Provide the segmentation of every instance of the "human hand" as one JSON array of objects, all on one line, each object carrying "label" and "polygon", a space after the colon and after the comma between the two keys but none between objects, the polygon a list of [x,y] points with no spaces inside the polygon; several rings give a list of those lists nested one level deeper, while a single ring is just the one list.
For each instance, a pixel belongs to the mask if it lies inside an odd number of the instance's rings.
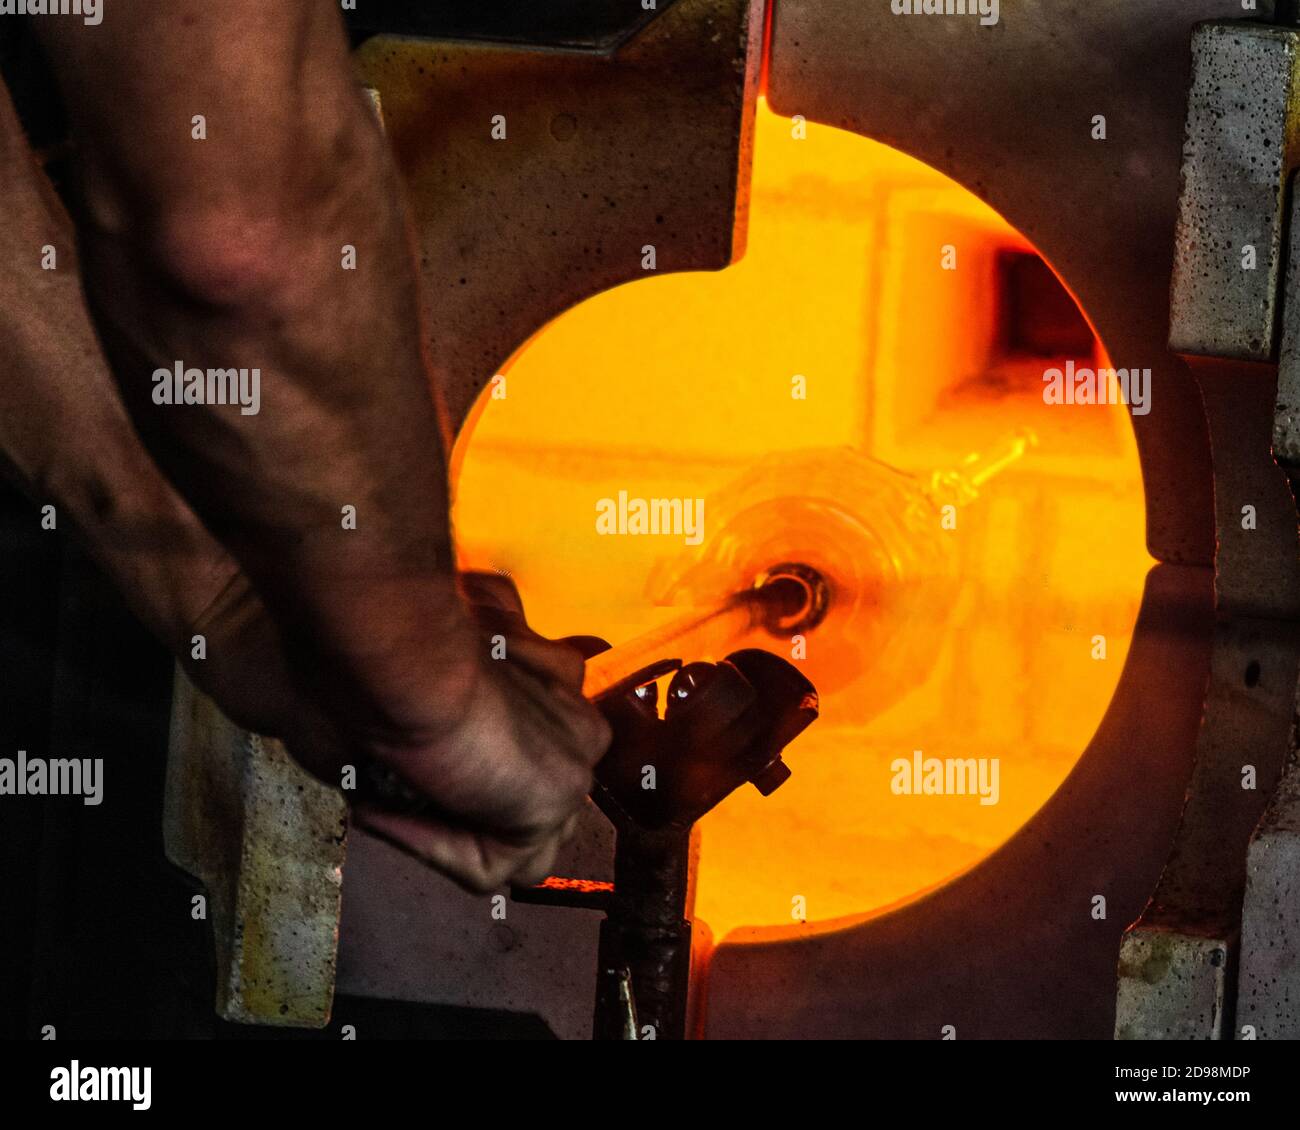
[{"label": "human hand", "polygon": [[488,891],[508,881],[536,882],[550,873],[558,850],[571,833],[591,785],[591,772],[609,744],[609,729],[600,713],[581,696],[584,662],[580,651],[563,641],[546,640],[527,626],[518,592],[510,582],[493,574],[464,574],[461,582],[478,625],[481,642],[476,675],[459,720],[444,732],[407,743],[385,743],[371,752],[428,801],[416,812],[393,811],[373,804],[358,804],[354,810],[360,825],[477,890]]}]

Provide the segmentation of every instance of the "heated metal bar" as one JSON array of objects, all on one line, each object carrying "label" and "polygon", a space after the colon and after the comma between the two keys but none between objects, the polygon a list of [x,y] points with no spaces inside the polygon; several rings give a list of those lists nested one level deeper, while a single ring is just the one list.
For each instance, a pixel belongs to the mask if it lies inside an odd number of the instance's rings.
[{"label": "heated metal bar", "polygon": [[735,648],[745,635],[761,627],[797,629],[800,618],[820,616],[825,608],[824,582],[810,570],[806,578],[790,574],[773,575],[765,584],[732,594],[712,609],[691,613],[587,660],[583,694],[592,699],[611,690],[628,677],[671,655],[697,657],[711,653],[722,654]]}]

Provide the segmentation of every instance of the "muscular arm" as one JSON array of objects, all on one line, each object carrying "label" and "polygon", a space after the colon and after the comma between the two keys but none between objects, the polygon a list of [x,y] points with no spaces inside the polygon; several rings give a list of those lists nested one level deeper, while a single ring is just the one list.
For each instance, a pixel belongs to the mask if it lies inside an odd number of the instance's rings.
[{"label": "muscular arm", "polygon": [[[87,290],[123,395],[152,453],[259,588],[320,694],[346,693],[352,724],[367,736],[404,742],[459,718],[475,678],[477,641],[455,588],[447,512],[443,429],[423,360],[415,282],[398,185],[373,115],[352,79],[337,6],[328,0],[268,5],[259,0],[169,0],[166,4],[116,0],[95,28],[74,19],[37,21],[66,98],[80,154],[80,235]],[[155,405],[152,373],[180,362],[188,368],[261,370],[259,414],[243,415],[239,406]],[[356,271],[341,269],[344,245],[356,247]],[[344,506],[356,507],[356,530],[343,527]],[[207,139],[195,138],[195,116],[202,116]]]},{"label": "muscular arm", "polygon": [[[123,401],[145,444],[199,519],[159,476],[116,406],[58,420],[53,433],[19,427],[0,441],[38,495],[43,471],[62,477],[66,497],[87,494],[92,543],[120,581],[144,586],[138,605],[174,647],[196,614],[212,634],[202,676],[222,707],[246,725],[274,724],[298,758],[324,775],[358,756],[381,760],[430,800],[418,817],[362,813],[373,829],[476,889],[545,874],[609,739],[608,726],[581,694],[582,657],[529,631],[515,594],[479,582],[473,618],[456,587],[448,525],[444,431],[422,352],[415,275],[395,172],[368,105],[354,83],[334,0],[267,5],[260,0],[116,0],[97,27],[52,17],[37,22],[64,92],[77,141],[81,204],[77,220],[85,287]],[[244,415],[240,405],[154,404],[154,371],[184,369],[258,369],[261,411]],[[13,392],[15,413],[53,414],[95,386],[52,402],[41,379],[53,346],[48,332],[12,359],[26,381]],[[110,544],[132,512],[163,521],[167,549],[152,557],[137,546],[114,558]],[[104,510],[82,486],[107,481],[131,510]],[[191,586],[206,574],[232,578],[208,604]],[[508,661],[489,661],[486,633],[508,640]],[[103,443],[66,440],[92,418]],[[357,270],[343,270],[343,247],[355,247]],[[343,507],[355,507],[356,529],[343,527]]]},{"label": "muscular arm", "polygon": [[[212,662],[186,663],[192,677],[240,723],[262,733],[309,732],[312,749],[328,757],[329,729],[311,703],[295,695],[278,635],[238,566],[157,469],[135,433],[101,351],[84,304],[71,223],[31,155],[7,92],[0,86],[0,198],[6,202],[0,226],[0,436],[0,467],[37,505],[54,507],[58,530],[77,533],[145,625],[184,661],[190,659],[192,634],[203,632],[213,643]],[[244,676],[252,668],[259,672],[255,683]]]}]

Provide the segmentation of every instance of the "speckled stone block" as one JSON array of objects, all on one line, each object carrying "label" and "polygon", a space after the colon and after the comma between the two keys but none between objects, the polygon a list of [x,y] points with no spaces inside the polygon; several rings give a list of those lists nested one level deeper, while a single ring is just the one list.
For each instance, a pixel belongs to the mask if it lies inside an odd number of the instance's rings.
[{"label": "speckled stone block", "polygon": [[199,880],[207,891],[207,916],[214,932],[217,961],[216,1012],[224,1019],[240,1023],[315,1028],[327,1025],[333,1001],[347,810],[341,793],[313,779],[290,758],[281,743],[238,729],[178,671],[174,691],[164,817],[165,848],[169,860]]}]

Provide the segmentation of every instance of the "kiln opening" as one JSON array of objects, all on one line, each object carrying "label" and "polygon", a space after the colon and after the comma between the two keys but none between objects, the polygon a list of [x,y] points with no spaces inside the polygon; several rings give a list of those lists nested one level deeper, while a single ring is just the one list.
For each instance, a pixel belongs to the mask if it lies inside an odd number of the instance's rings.
[{"label": "kiln opening", "polygon": [[[739,645],[766,647],[804,669],[821,692],[821,719],[787,753],[793,777],[769,798],[743,788],[703,820],[696,914],[718,936],[746,928],[804,930],[827,927],[909,900],[979,862],[1017,831],[1060,785],[1089,743],[1119,681],[1150,560],[1144,546],[1144,498],[1128,406],[1102,381],[1088,398],[1053,397],[1054,372],[1103,374],[1110,363],[1075,301],[1027,240],[967,190],[906,155],[844,131],[777,118],[759,101],[747,254],[724,272],[648,276],[593,298],[556,319],[518,352],[486,389],[457,447],[455,519],[463,566],[507,571],[518,584],[534,624],[549,635],[596,634],[618,645],[696,616],[686,660],[717,659]],[[711,616],[722,601],[780,575],[791,605],[755,623]]]}]

